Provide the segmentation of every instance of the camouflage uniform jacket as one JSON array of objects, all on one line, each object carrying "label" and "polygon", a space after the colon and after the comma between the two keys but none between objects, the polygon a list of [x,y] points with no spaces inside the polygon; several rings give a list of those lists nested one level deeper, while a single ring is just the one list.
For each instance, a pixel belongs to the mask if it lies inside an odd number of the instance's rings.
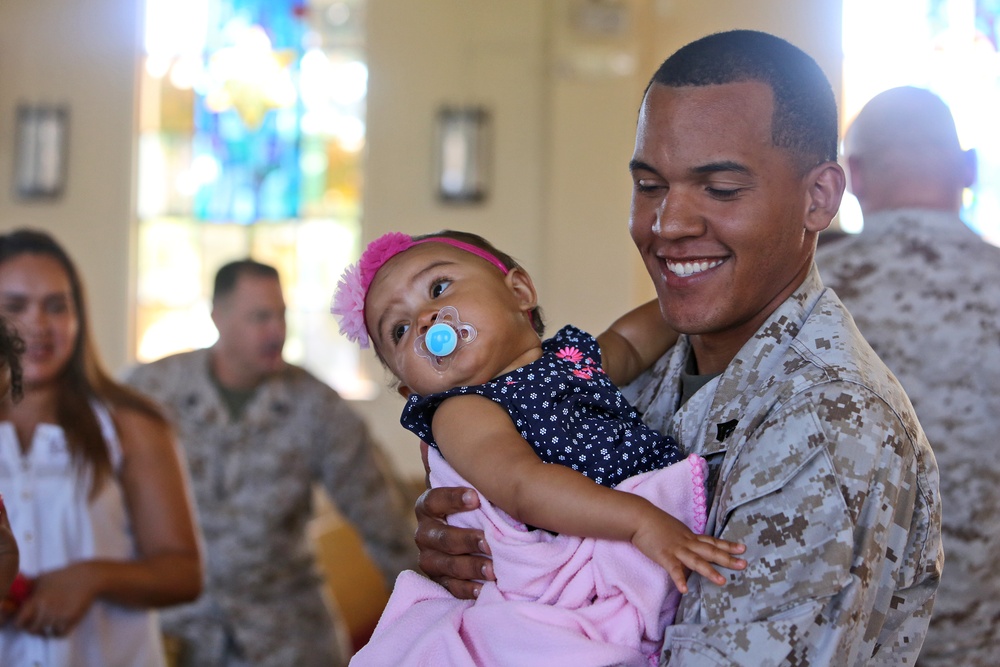
[{"label": "camouflage uniform jacket", "polygon": [[203,539],[207,575],[203,594],[195,603],[166,610],[161,615],[165,632],[182,637],[188,653],[183,665],[219,665],[219,656],[235,646],[249,665],[281,667],[337,664],[333,621],[325,604],[306,528],[313,515],[313,484],[321,483],[337,506],[358,529],[369,552],[391,585],[397,573],[417,563],[409,512],[383,464],[362,420],[337,393],[303,369],[289,365],[257,389],[239,421],[233,422],[209,374],[209,349],[176,355],[133,369],[126,381],[165,405],[186,453]]},{"label": "camouflage uniform jacket", "polygon": [[911,400],[939,463],[943,512],[943,540],[947,558],[920,664],[972,667],[1000,666],[1000,578],[996,574],[996,556],[1000,551],[1000,249],[985,242],[952,213],[910,209],[867,216],[862,234],[822,246],[816,260],[825,284],[835,290],[848,307],[863,335],[900,381]]},{"label": "camouflage uniform jacket", "polygon": [[802,286],[775,310],[724,371],[679,407],[680,381],[691,348],[686,337],[633,385],[639,393],[629,392],[648,424],[675,437],[683,447],[709,460],[711,505],[707,533],[746,544],[747,570],[727,571],[729,582],[720,588],[694,574],[674,624],[666,629],[662,665],[797,665],[913,665],[927,628],[942,561],[937,467],[925,437],[899,385],[861,337],[837,296],[824,288],[814,267]]}]

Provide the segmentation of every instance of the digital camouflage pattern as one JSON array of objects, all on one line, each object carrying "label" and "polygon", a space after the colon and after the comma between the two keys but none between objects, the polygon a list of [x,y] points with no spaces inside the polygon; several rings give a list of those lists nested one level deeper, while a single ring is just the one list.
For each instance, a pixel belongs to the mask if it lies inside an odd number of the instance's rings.
[{"label": "digital camouflage pattern", "polygon": [[247,663],[257,667],[320,666],[343,664],[335,649],[334,626],[324,600],[307,533],[307,525],[313,514],[313,485],[319,482],[364,538],[365,546],[390,584],[399,572],[417,565],[409,512],[385,468],[362,420],[336,392],[304,370],[291,365],[259,387],[238,423],[232,421],[209,375],[209,350],[201,350],[172,356],[134,369],[127,381],[165,405],[186,454],[204,541],[206,581],[204,594],[193,604],[167,609],[161,615],[165,632],[182,637],[187,653],[184,666],[217,665],[228,641],[239,647]]},{"label": "digital camouflage pattern", "polygon": [[746,544],[746,571],[721,570],[730,580],[720,588],[693,574],[674,624],[667,628],[661,665],[825,666],[830,665],[913,665],[927,628],[942,562],[938,473],[927,441],[901,388],[858,333],[842,304],[821,282],[815,267],[800,288],[780,305],[724,371],[679,408],[681,374],[691,350],[686,336],[630,389],[629,394],[649,425],[675,437],[686,450],[705,456],[711,467],[709,486],[712,503],[706,533]]},{"label": "digital camouflage pattern", "polygon": [[1000,662],[1000,578],[996,572],[996,556],[1000,551],[1000,249],[983,241],[953,213],[904,209],[867,216],[862,234],[822,246],[816,257],[825,284],[835,290],[853,315],[859,329],[906,389],[939,463],[943,512],[943,540],[947,558],[929,630],[919,662],[923,666],[996,667]]}]

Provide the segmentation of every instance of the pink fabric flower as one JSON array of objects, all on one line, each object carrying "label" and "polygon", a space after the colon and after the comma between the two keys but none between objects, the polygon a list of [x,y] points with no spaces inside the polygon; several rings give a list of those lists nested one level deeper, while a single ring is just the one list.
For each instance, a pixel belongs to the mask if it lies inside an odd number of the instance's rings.
[{"label": "pink fabric flower", "polygon": [[369,244],[357,263],[348,267],[338,283],[331,306],[331,312],[338,317],[341,333],[364,349],[369,347],[369,338],[365,322],[364,311],[367,292],[378,270],[391,258],[416,244],[409,235],[398,232],[391,232],[378,237]]},{"label": "pink fabric flower", "polygon": [[577,364],[583,359],[583,354],[577,347],[564,347],[556,353],[557,358],[567,360],[572,363]]},{"label": "pink fabric flower", "polygon": [[370,243],[360,258],[358,263],[362,288],[366,294],[378,270],[391,258],[415,245],[412,238],[408,235],[400,232],[391,232],[381,236]]},{"label": "pink fabric flower", "polygon": [[577,377],[583,379],[592,379],[592,371],[588,368],[583,369],[577,369],[573,370],[572,374]]},{"label": "pink fabric flower", "polygon": [[351,265],[346,269],[337,286],[331,306],[331,312],[337,317],[341,333],[347,337],[350,341],[358,343],[363,350],[369,347],[369,339],[364,320],[364,304],[366,291],[362,286],[359,267],[355,265]]}]

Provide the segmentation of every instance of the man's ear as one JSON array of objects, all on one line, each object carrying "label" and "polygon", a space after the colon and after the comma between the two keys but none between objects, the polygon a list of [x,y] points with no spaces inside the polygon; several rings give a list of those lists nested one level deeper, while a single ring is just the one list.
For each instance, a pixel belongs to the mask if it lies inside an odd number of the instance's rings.
[{"label": "man's ear", "polygon": [[817,233],[826,229],[838,212],[846,184],[846,177],[843,169],[837,162],[827,161],[813,168],[807,177],[809,186],[806,199],[805,228],[809,231]]},{"label": "man's ear", "polygon": [[529,312],[537,306],[537,293],[529,274],[519,267],[515,267],[508,272],[505,281],[517,300],[523,312]]}]

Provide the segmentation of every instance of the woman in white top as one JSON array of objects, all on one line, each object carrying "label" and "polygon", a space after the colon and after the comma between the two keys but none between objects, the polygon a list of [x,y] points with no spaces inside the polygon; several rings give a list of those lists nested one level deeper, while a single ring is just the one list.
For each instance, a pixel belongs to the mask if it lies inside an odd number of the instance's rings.
[{"label": "woman in white top", "polygon": [[158,408],[146,398],[114,381],[102,368],[90,335],[81,282],[72,261],[58,244],[44,232],[21,230],[0,235],[0,314],[13,323],[26,345],[22,358],[23,396],[16,404],[8,398],[0,402],[0,486],[20,553],[20,570],[34,582],[30,594],[17,611],[0,619],[0,665],[93,666],[159,666],[165,664],[154,608],[194,600],[202,587],[202,568],[186,473],[171,430]]}]

